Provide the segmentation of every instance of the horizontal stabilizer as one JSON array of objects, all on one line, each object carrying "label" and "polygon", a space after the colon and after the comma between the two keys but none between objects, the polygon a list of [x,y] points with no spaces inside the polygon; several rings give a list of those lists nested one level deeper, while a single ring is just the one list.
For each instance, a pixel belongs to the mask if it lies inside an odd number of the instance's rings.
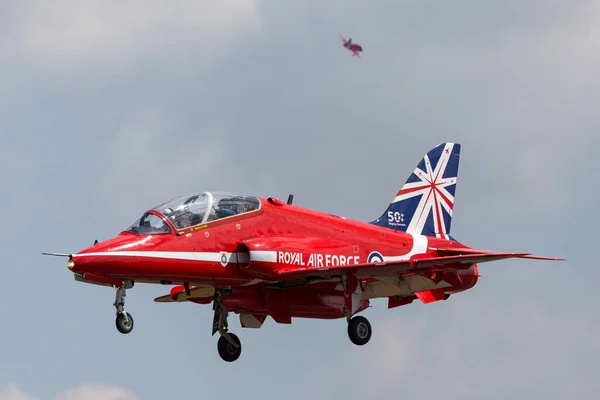
[{"label": "horizontal stabilizer", "polygon": [[427,268],[434,266],[438,266],[450,264],[468,264],[488,262],[511,258],[519,258],[528,255],[528,253],[474,253],[476,254],[449,256],[422,258],[417,259],[413,261],[416,269]]},{"label": "horizontal stabilizer", "polygon": [[470,254],[488,254],[492,255],[507,254],[519,254],[519,258],[535,259],[542,260],[565,261],[565,258],[550,257],[533,255],[529,253],[507,253],[482,250],[465,247],[449,247],[445,248],[432,248],[432,250],[436,250],[439,254],[457,255]]},{"label": "horizontal stabilizer", "polygon": [[564,258],[551,257],[541,256],[529,255],[527,255],[520,258],[532,259],[541,260],[545,260],[562,261],[566,261],[566,259]]}]

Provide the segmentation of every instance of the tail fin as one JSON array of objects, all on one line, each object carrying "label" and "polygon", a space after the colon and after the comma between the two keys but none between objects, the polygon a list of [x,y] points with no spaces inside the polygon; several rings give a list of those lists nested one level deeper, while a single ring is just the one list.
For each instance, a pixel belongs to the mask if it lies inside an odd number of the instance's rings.
[{"label": "tail fin", "polygon": [[372,224],[410,233],[442,238],[451,239],[450,234],[461,146],[454,143],[442,143],[431,150],[425,155],[380,218],[370,223]]}]

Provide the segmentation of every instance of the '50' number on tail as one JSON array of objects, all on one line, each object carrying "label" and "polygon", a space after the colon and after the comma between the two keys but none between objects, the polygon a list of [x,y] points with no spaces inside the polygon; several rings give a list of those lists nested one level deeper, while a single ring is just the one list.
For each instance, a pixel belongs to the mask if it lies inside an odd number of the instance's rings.
[{"label": "'50' number on tail", "polygon": [[399,212],[388,211],[387,215],[388,217],[388,223],[399,223],[404,222],[404,214]]}]

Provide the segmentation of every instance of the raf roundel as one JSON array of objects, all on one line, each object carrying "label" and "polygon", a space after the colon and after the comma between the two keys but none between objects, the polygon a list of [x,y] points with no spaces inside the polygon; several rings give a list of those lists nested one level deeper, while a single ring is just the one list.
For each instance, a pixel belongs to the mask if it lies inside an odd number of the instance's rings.
[{"label": "raf roundel", "polygon": [[377,262],[384,262],[384,258],[383,257],[380,253],[376,251],[373,251],[368,255],[367,260],[368,263]]}]

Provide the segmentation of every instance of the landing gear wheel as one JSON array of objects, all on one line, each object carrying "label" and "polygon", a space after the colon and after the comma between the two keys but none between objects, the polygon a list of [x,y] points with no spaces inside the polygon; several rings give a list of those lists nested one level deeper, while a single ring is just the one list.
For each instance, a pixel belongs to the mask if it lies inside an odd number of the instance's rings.
[{"label": "landing gear wheel", "polygon": [[356,345],[362,346],[369,342],[372,334],[372,329],[370,324],[368,320],[361,316],[356,316],[348,321],[348,335],[350,340]]},{"label": "landing gear wheel", "polygon": [[[131,332],[132,331],[134,326],[134,322],[132,317],[129,313],[119,313],[116,318],[116,326],[118,331],[123,334],[127,334]],[[125,314],[128,315],[126,319]]]},{"label": "landing gear wheel", "polygon": [[224,361],[228,362],[232,362],[237,360],[241,354],[241,343],[238,337],[235,334],[229,333],[228,334],[233,341],[236,342],[237,346],[235,346],[227,340],[227,338],[223,336],[220,337],[218,341],[218,352],[220,356]]}]

